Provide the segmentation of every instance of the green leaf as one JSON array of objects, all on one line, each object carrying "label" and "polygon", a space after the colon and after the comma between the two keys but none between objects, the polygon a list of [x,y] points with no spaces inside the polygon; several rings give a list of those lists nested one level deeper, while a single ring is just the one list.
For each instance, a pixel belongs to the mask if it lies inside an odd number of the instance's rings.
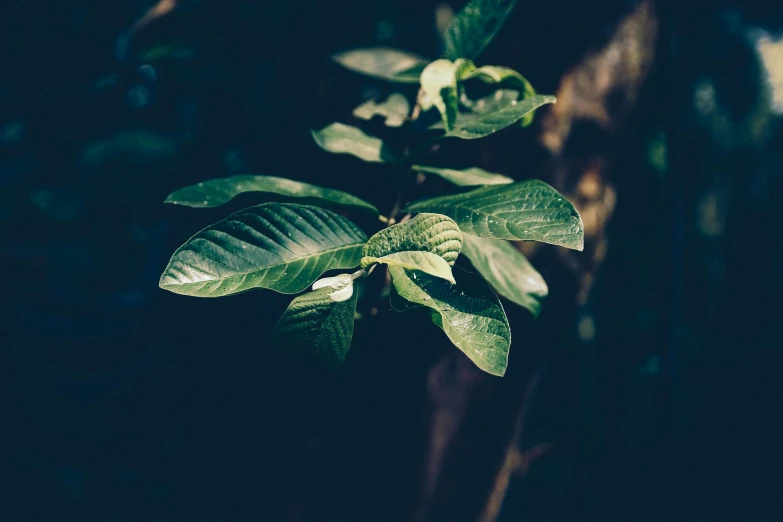
[{"label": "green leaf", "polygon": [[350,194],[337,190],[322,187],[288,179],[271,176],[251,175],[239,175],[209,180],[177,190],[168,196],[164,202],[200,208],[215,207],[226,203],[242,192],[261,192],[266,194],[267,198],[275,200],[297,199],[303,203],[332,207],[353,207],[372,212],[377,215],[378,211],[374,206]]},{"label": "green leaf", "polygon": [[410,105],[407,99],[404,95],[397,93],[393,93],[384,101],[379,102],[377,97],[369,100],[354,109],[353,113],[354,117],[365,120],[370,120],[377,115],[383,118],[386,126],[391,127],[401,127],[407,118],[410,111]]},{"label": "green leaf", "polygon": [[447,130],[452,128],[457,117],[459,104],[458,84],[459,78],[475,68],[472,62],[460,59],[455,62],[443,59],[432,61],[423,71],[420,80],[425,99],[422,108],[426,110],[433,104],[440,112],[444,126]]},{"label": "green leaf", "polygon": [[[477,69],[466,71],[460,79],[464,81],[473,78],[477,78],[486,83],[505,84],[514,88],[523,93],[524,98],[535,96],[536,93],[529,81],[516,71],[509,68],[497,66],[484,66]],[[521,123],[523,127],[532,123],[534,116],[534,112],[530,112],[522,118]]]},{"label": "green leaf", "polygon": [[510,343],[510,328],[504,311],[500,302],[487,283],[480,277],[476,275],[460,272],[457,284],[451,285],[446,281],[419,272],[409,271],[400,267],[393,266],[389,268],[394,286],[399,296],[413,303],[430,308],[433,322],[445,331],[451,342],[467,355],[479,368],[491,374],[500,376],[504,375],[507,366]]},{"label": "green leaf", "polygon": [[399,83],[418,83],[420,79],[421,74],[429,61],[430,60],[423,60],[423,61],[413,66],[395,74],[389,80]]},{"label": "green leaf", "polygon": [[556,103],[555,97],[548,95],[536,95],[518,101],[515,96],[511,99],[500,90],[495,93],[501,93],[497,100],[492,100],[491,104],[484,100],[480,100],[474,104],[473,111],[469,113],[459,113],[453,128],[445,133],[444,137],[455,137],[463,139],[475,139],[485,137],[510,126],[531,113],[543,105]]},{"label": "green leaf", "polygon": [[536,93],[529,81],[516,71],[507,67],[495,66],[483,66],[479,68],[468,69],[464,71],[460,78],[461,82],[469,79],[476,78],[486,83],[493,84],[497,84],[504,83],[524,93],[525,97],[535,95]]},{"label": "green leaf", "polygon": [[448,281],[455,284],[450,265],[444,259],[438,255],[430,252],[418,251],[403,251],[394,253],[381,257],[363,257],[360,265],[364,268],[376,264],[376,263],[402,267],[411,270],[417,270]]},{"label": "green leaf", "polygon": [[334,54],[331,58],[341,65],[351,70],[368,76],[399,83],[417,83],[422,69],[428,61],[412,53],[390,48],[376,47],[374,48],[361,48]]},{"label": "green leaf", "polygon": [[463,252],[482,276],[489,282],[496,292],[513,302],[527,309],[535,316],[539,315],[543,299],[548,295],[548,288],[543,278],[520,251],[507,241],[495,240],[465,234],[462,253]]},{"label": "green leaf", "polygon": [[[467,98],[464,94],[461,96],[460,103],[466,110],[466,115],[473,115],[484,114],[498,111],[522,100],[519,90],[509,89],[498,89],[491,94],[475,100]],[[443,129],[442,123],[436,123],[430,126],[431,129],[438,128]]]},{"label": "green leaf", "polygon": [[446,29],[444,36],[444,49],[445,57],[452,60],[463,58],[475,59],[486,47],[495,36],[516,4],[516,0],[471,0],[464,8],[453,17]]},{"label": "green leaf", "polygon": [[553,188],[542,181],[530,180],[511,184],[482,187],[460,194],[446,196],[415,202],[404,209],[409,212],[436,212],[450,217],[458,224],[463,233],[497,239],[540,241],[578,250],[583,250],[584,233],[582,220],[573,205]]},{"label": "green leaf", "polygon": [[357,267],[361,259],[361,250],[367,238],[359,228],[344,217],[322,208],[285,203],[266,203],[237,212],[196,234],[174,253],[160,280],[160,287],[176,293],[200,297],[216,297],[233,294],[256,288],[267,288],[283,293],[296,293],[302,291],[327,270]]},{"label": "green leaf", "polygon": [[272,336],[288,349],[307,351],[316,359],[329,366],[335,367],[343,363],[350,347],[354,326],[354,317],[358,293],[354,292],[344,300],[336,301],[329,296],[335,292],[332,287],[324,287],[296,297],[286,310],[276,326]]},{"label": "green leaf", "polygon": [[390,304],[390,308],[397,312],[403,312],[408,311],[415,308],[420,308],[424,306],[424,305],[419,304],[408,301],[405,298],[401,297],[393,285],[391,285],[389,292]]},{"label": "green leaf", "polygon": [[340,123],[333,123],[318,131],[311,131],[316,143],[323,149],[329,152],[350,154],[368,162],[393,162],[398,160],[393,152],[378,138],[366,134],[358,128]]},{"label": "green leaf", "polygon": [[513,183],[513,179],[500,174],[492,173],[476,167],[461,170],[417,165],[410,167],[415,171],[436,175],[456,185],[461,186],[489,185]]},{"label": "green leaf", "polygon": [[462,234],[456,223],[451,219],[443,215],[423,213],[408,221],[383,229],[368,240],[362,251],[362,257],[380,258],[397,252],[416,251],[430,252],[441,257],[452,267],[456,260],[462,247]]}]

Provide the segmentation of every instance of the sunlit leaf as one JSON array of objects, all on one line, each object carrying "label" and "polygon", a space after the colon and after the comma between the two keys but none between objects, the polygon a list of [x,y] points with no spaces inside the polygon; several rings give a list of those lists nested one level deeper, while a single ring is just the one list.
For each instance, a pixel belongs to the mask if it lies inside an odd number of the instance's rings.
[{"label": "sunlit leaf", "polygon": [[355,127],[335,122],[318,131],[311,131],[316,143],[323,149],[329,152],[343,154],[349,154],[368,162],[393,162],[398,160],[395,154],[379,138],[367,135],[361,130]]},{"label": "sunlit leaf", "polygon": [[384,264],[390,266],[396,266],[405,268],[409,270],[417,270],[448,281],[455,283],[450,266],[443,258],[436,254],[422,251],[403,251],[389,254],[381,257],[363,257],[361,261],[361,266],[365,268],[374,264]]},{"label": "sunlit leaf", "polygon": [[421,251],[433,253],[443,258],[449,265],[453,265],[459,254],[462,244],[462,234],[456,223],[451,219],[443,215],[423,213],[408,221],[383,229],[369,239],[363,249],[362,257],[381,258],[393,253],[409,251]]},{"label": "sunlit leaf", "polygon": [[462,59],[455,62],[444,59],[432,61],[423,71],[420,80],[422,90],[427,101],[422,107],[426,109],[429,104],[434,105],[440,113],[446,129],[451,129],[456,119],[459,105],[458,86],[459,78],[464,74],[466,69],[474,69],[473,63]]},{"label": "sunlit leaf", "polygon": [[400,267],[389,267],[393,284],[398,295],[414,304],[430,308],[433,322],[445,331],[451,342],[467,355],[479,368],[491,374],[500,376],[504,375],[508,362],[508,356],[511,339],[508,321],[500,302],[487,283],[479,276],[463,272],[457,273],[457,284],[453,285],[446,281],[420,272],[410,271]]},{"label": "sunlit leaf", "polygon": [[543,278],[535,269],[520,251],[507,241],[491,239],[465,234],[462,253],[466,255],[473,265],[490,284],[498,294],[527,309],[535,316],[539,315],[543,299],[548,295],[548,288]]},{"label": "sunlit leaf", "polygon": [[379,47],[372,48],[361,48],[338,53],[332,56],[337,63],[355,72],[389,81],[401,83],[417,83],[422,69],[427,64],[426,60],[412,53],[391,48]]},{"label": "sunlit leaf", "polygon": [[582,220],[573,205],[553,188],[542,181],[530,180],[511,184],[481,187],[465,193],[434,198],[413,203],[404,210],[411,212],[435,212],[451,217],[459,226],[463,233],[498,239],[541,241],[578,250],[583,250],[584,234]]},{"label": "sunlit leaf", "polygon": [[489,172],[479,168],[474,167],[460,170],[456,169],[442,168],[418,165],[413,165],[412,169],[416,171],[438,176],[456,185],[461,186],[491,185],[512,183],[514,179],[498,174]]},{"label": "sunlit leaf", "polygon": [[358,293],[354,292],[345,300],[336,301],[329,296],[336,291],[330,287],[324,287],[296,297],[286,310],[276,326],[272,336],[287,350],[298,350],[307,352],[310,356],[328,366],[338,366],[342,364],[349,350],[354,327],[354,317]]},{"label": "sunlit leaf", "polygon": [[367,238],[359,228],[344,217],[322,208],[285,203],[267,203],[239,211],[196,234],[174,253],[160,280],[160,287],[176,293],[201,297],[216,297],[233,294],[256,288],[267,288],[283,293],[297,293],[306,288],[327,270],[352,268],[358,265],[362,257],[361,250]]},{"label": "sunlit leaf", "polygon": [[370,120],[376,116],[382,117],[386,126],[391,127],[401,127],[407,118],[410,111],[410,105],[407,98],[401,94],[397,93],[392,93],[385,101],[378,101],[378,98],[374,98],[367,101],[354,109],[353,113],[354,117],[365,120]]},{"label": "sunlit leaf", "polygon": [[264,193],[266,199],[275,200],[287,200],[294,199],[302,203],[331,207],[355,207],[378,215],[378,210],[372,205],[350,194],[338,190],[326,188],[288,179],[271,176],[251,175],[238,175],[229,177],[209,180],[185,187],[174,192],[166,198],[164,202],[193,207],[215,207],[226,203],[239,194],[247,192],[259,192]]},{"label": "sunlit leaf", "polygon": [[516,4],[516,0],[471,0],[467,5],[453,17],[446,29],[444,36],[444,49],[445,57],[451,60],[462,58],[475,59],[486,47],[495,36]]}]

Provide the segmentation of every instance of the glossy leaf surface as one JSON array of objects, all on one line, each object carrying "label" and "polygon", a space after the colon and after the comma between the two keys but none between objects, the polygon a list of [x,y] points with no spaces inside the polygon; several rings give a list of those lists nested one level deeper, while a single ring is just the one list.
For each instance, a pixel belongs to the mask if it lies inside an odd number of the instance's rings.
[{"label": "glossy leaf surface", "polygon": [[475,59],[482,52],[495,36],[516,4],[516,0],[471,0],[467,5],[453,17],[446,29],[444,36],[444,49],[445,57],[452,60],[463,58]]},{"label": "glossy leaf surface", "polygon": [[514,179],[498,174],[489,172],[479,168],[474,167],[460,170],[456,169],[442,168],[419,165],[413,165],[412,169],[419,172],[436,175],[458,186],[466,186],[489,185],[513,183]]},{"label": "glossy leaf surface", "polygon": [[322,208],[284,203],[267,203],[239,211],[196,234],[174,253],[160,280],[160,287],[176,293],[200,297],[216,297],[233,294],[256,288],[267,288],[283,293],[297,293],[306,288],[327,270],[357,267],[361,259],[361,250],[367,238],[359,228],[344,217]]},{"label": "glossy leaf surface", "polygon": [[539,241],[579,250],[583,249],[584,234],[582,220],[573,205],[553,188],[542,181],[529,180],[510,184],[481,187],[461,194],[440,197],[413,203],[405,209],[410,212],[434,212],[451,217],[465,234],[498,239]]},{"label": "glossy leaf surface", "polygon": [[418,251],[403,251],[401,252],[392,253],[382,257],[363,257],[361,261],[361,266],[365,268],[377,263],[405,268],[409,270],[417,270],[448,281],[455,284],[450,265],[443,258],[436,254],[430,252]]},{"label": "glossy leaf surface", "polygon": [[548,295],[548,288],[543,278],[534,268],[523,254],[508,241],[489,239],[465,234],[462,253],[463,252],[482,276],[486,279],[497,293],[517,304],[527,309],[535,316],[539,315],[543,300]]},{"label": "glossy leaf surface", "polygon": [[418,272],[409,271],[399,267],[390,267],[393,285],[398,295],[414,304],[430,308],[433,322],[442,328],[453,344],[466,354],[479,368],[491,374],[500,376],[504,375],[508,362],[508,356],[511,339],[508,321],[500,302],[487,283],[479,276],[463,272],[457,273],[457,284],[453,285],[446,281]]},{"label": "glossy leaf surface", "polygon": [[268,199],[281,200],[295,199],[304,204],[313,204],[318,206],[337,207],[355,207],[378,215],[378,211],[373,205],[350,194],[338,190],[321,187],[302,182],[272,176],[250,175],[239,175],[209,180],[180,189],[170,194],[164,202],[199,208],[215,207],[226,203],[239,194],[247,192],[260,192],[265,194]]},{"label": "glossy leaf surface", "polygon": [[358,128],[340,123],[333,123],[318,131],[311,131],[316,143],[323,149],[332,153],[349,154],[368,162],[392,162],[397,160],[396,156],[379,138],[368,135]]},{"label": "glossy leaf surface", "polygon": [[426,60],[412,53],[391,48],[381,47],[355,49],[339,53],[331,56],[337,63],[351,70],[368,76],[399,83],[417,83],[422,69],[427,64]]},{"label": "glossy leaf surface", "polygon": [[502,95],[490,103],[480,99],[474,106],[472,112],[466,113],[459,113],[452,129],[446,132],[445,137],[454,137],[464,139],[475,139],[485,137],[512,125],[542,106],[548,104],[556,103],[555,97],[548,95],[537,95],[518,100],[514,97],[503,96],[501,91],[496,91]]},{"label": "glossy leaf surface", "polygon": [[301,295],[295,298],[286,310],[276,326],[273,335],[286,349],[307,351],[316,359],[329,366],[338,366],[343,363],[349,350],[354,327],[354,317],[357,299],[357,293],[353,291],[350,297],[342,301],[336,301],[329,297],[335,291],[331,288],[325,287]]},{"label": "glossy leaf surface", "polygon": [[380,231],[369,239],[361,252],[363,257],[381,258],[390,254],[409,251],[421,251],[433,253],[443,258],[449,265],[453,265],[457,258],[462,246],[462,234],[456,223],[450,218],[443,215],[427,213],[422,213],[409,221],[391,226]]}]

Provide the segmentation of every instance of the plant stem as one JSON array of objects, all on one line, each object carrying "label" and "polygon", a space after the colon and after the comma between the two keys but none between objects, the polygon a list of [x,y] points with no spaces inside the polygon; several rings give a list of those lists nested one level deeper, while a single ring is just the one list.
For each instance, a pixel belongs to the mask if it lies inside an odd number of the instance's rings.
[{"label": "plant stem", "polygon": [[373,265],[368,268],[364,268],[352,273],[350,277],[352,281],[369,276],[374,269],[376,265]]}]

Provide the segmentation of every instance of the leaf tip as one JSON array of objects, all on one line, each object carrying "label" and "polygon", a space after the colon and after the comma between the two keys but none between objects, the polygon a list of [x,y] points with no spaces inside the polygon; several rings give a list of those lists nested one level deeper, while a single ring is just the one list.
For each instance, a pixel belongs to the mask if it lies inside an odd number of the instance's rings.
[{"label": "leaf tip", "polygon": [[477,365],[480,369],[489,374],[500,378],[504,377],[507,368],[507,364],[501,367],[488,366],[486,367]]},{"label": "leaf tip", "polygon": [[572,211],[572,216],[576,217],[577,221],[578,233],[578,242],[575,249],[580,252],[584,250],[584,226],[583,219],[575,207]]}]

